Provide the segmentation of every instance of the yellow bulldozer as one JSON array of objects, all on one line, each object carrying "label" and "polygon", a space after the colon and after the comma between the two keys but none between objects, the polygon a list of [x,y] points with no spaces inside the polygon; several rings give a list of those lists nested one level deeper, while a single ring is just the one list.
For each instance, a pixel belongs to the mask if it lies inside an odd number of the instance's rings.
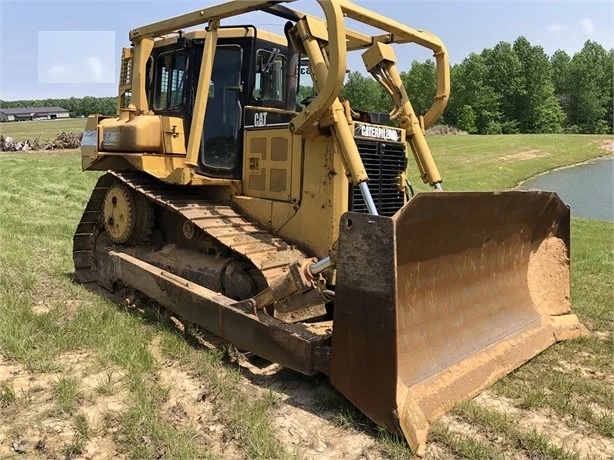
[{"label": "yellow bulldozer", "polygon": [[[443,191],[442,180],[425,139],[426,130],[440,118],[449,97],[449,62],[444,44],[429,32],[414,29],[345,0],[317,0],[324,16],[320,18],[287,7],[291,0],[235,0],[130,30],[130,46],[122,50],[117,117],[89,116],[82,140],[82,168],[89,171],[106,171],[97,181],[74,236],[74,265],[79,282],[111,289],[135,289],[188,322],[203,328],[244,350],[307,375],[327,374],[333,386],[378,425],[403,434],[414,452],[423,455],[430,424],[461,400],[472,397],[559,340],[577,337],[585,330],[570,308],[569,288],[570,210],[555,193],[510,191],[468,192]],[[393,45],[412,43],[432,50],[436,62],[437,92],[432,106],[423,116],[415,113],[401,79]],[[340,95],[347,72],[347,55],[360,51],[367,70],[391,97],[391,113],[372,113],[353,109]],[[221,25],[224,20],[254,11],[264,12],[287,21],[282,36],[249,25]],[[415,193],[408,187],[407,172],[412,157],[427,191]],[[298,102],[297,89],[307,75],[312,81],[315,94]],[[372,36],[345,27],[348,18],[382,32]]]}]

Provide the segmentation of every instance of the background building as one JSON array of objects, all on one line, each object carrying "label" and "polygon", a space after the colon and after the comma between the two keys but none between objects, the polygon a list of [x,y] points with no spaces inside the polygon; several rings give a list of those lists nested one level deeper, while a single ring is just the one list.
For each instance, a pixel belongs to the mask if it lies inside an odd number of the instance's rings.
[{"label": "background building", "polygon": [[11,109],[7,108],[0,108],[0,122],[15,121],[36,120],[45,119],[49,120],[63,118],[69,118],[69,110],[59,107],[27,107],[25,108],[15,108]]}]

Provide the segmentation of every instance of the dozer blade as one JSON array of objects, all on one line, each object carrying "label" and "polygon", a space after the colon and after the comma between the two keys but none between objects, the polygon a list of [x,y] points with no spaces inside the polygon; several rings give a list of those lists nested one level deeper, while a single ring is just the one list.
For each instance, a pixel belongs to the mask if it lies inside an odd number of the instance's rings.
[{"label": "dozer blade", "polygon": [[557,341],[582,335],[585,331],[575,315],[570,314],[569,288],[569,210],[555,193],[510,191],[497,193],[447,192],[420,193],[391,218],[347,212],[342,218],[339,243],[330,376],[332,384],[372,420],[393,430],[401,430],[414,452],[423,456],[430,424],[457,403],[474,396]]}]

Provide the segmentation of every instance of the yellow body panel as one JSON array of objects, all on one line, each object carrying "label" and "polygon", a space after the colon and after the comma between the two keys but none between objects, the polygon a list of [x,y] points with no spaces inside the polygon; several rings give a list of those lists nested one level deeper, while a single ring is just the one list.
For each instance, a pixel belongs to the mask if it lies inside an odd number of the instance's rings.
[{"label": "yellow body panel", "polygon": [[163,153],[184,155],[186,152],[186,144],[183,124],[183,120],[181,118],[173,117],[161,117],[162,131]]},{"label": "yellow body panel", "polygon": [[243,189],[245,195],[255,197],[290,202],[299,202],[299,190],[300,177],[293,177],[293,164],[300,164],[301,144],[301,138],[297,136],[292,136],[286,126],[272,129],[253,129],[245,131],[244,140],[244,150],[243,173],[244,182]]},{"label": "yellow body panel", "polygon": [[106,119],[101,122],[99,127],[100,137],[99,145],[101,150],[109,152],[142,152],[163,153],[162,140],[162,126],[161,117],[153,115],[144,115],[130,119],[127,118],[111,119]]},{"label": "yellow body panel", "polygon": [[[278,235],[316,257],[326,257],[337,238],[339,221],[342,214],[347,211],[348,201],[349,181],[345,175],[340,153],[330,136],[305,140],[304,149],[293,149],[293,164],[302,165],[302,168],[294,168],[291,177],[292,183],[301,183],[301,192],[299,200],[272,200],[266,198],[267,190],[261,191],[248,188],[249,172],[244,183],[243,196],[234,197],[233,202],[242,211]],[[282,130],[247,131],[246,139],[258,139],[259,135],[269,134],[271,139]],[[250,158],[261,158],[261,155],[246,152],[244,167],[249,169]],[[299,139],[294,139],[295,146]],[[265,184],[271,183],[265,180]]]},{"label": "yellow body panel", "polygon": [[[89,120],[86,129],[88,136],[96,136],[98,149],[102,152],[155,153],[181,155],[185,155],[185,138],[182,118],[151,115],[132,116],[126,109],[118,118],[106,118],[99,121],[94,117],[97,123],[95,130],[93,125],[94,121]],[[88,157],[92,155],[93,151],[87,150]]]}]

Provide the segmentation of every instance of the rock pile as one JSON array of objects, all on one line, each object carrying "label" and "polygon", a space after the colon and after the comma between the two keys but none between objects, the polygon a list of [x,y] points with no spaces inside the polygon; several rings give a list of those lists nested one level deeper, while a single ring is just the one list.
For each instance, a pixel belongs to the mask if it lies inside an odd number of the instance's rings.
[{"label": "rock pile", "polygon": [[468,134],[467,132],[459,129],[453,126],[447,125],[434,125],[427,130],[427,135],[464,135]]}]

